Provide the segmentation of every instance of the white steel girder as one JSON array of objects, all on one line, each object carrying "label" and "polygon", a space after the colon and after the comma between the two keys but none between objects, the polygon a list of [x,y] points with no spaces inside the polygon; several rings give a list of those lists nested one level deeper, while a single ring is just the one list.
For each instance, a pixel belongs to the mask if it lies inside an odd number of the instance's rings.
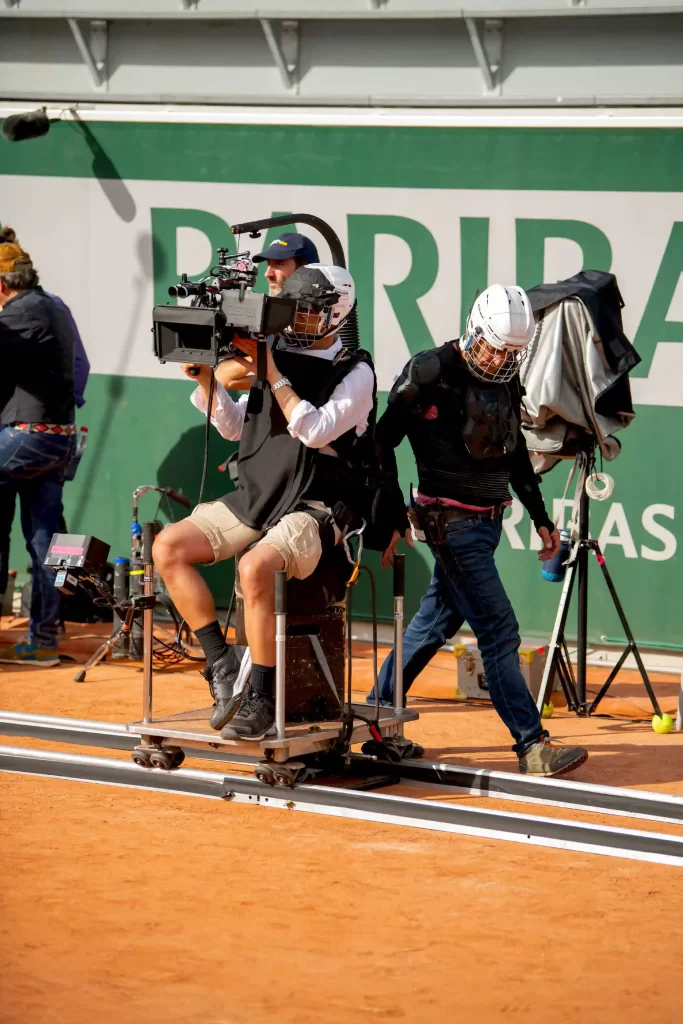
[{"label": "white steel girder", "polygon": [[[328,0],[268,0],[261,5],[235,0],[0,0],[0,99],[83,103],[98,98],[120,103],[281,104],[336,106],[462,107],[467,106],[589,106],[674,105],[683,102],[683,0],[466,0],[462,8],[447,0]],[[74,40],[81,62],[75,62]]]}]

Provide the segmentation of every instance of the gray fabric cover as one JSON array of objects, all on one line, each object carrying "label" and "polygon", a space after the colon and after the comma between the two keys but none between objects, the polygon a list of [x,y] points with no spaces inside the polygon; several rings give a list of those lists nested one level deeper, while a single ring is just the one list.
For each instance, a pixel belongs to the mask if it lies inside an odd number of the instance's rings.
[{"label": "gray fabric cover", "polygon": [[621,446],[613,434],[629,425],[635,414],[631,411],[618,412],[609,417],[596,413],[595,409],[598,398],[614,385],[621,375],[610,369],[588,309],[578,297],[571,297],[551,305],[545,310],[521,372],[521,379],[526,392],[522,408],[523,427],[535,472],[546,472],[562,457],[573,457],[577,447],[589,432],[593,434],[605,460],[611,461],[618,455]]}]

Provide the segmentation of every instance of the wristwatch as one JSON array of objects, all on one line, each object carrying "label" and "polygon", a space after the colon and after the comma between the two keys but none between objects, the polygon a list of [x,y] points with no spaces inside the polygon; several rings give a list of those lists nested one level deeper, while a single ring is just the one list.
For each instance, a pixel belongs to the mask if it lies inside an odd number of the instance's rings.
[{"label": "wristwatch", "polygon": [[291,381],[285,376],[284,376],[275,383],[271,385],[271,391],[274,392],[283,386],[287,386],[291,387]]}]

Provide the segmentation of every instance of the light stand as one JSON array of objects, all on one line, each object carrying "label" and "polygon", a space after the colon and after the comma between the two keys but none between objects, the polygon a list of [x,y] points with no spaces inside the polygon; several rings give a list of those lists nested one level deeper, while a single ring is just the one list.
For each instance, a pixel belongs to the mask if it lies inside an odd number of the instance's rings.
[{"label": "light stand", "polygon": [[[549,646],[549,653],[539,691],[537,705],[540,712],[549,701],[556,672],[562,687],[569,711],[588,717],[594,713],[629,655],[633,655],[655,714],[661,718],[662,713],[625,614],[615,588],[598,542],[589,536],[589,497],[585,490],[586,472],[592,451],[577,454],[577,464],[580,471],[578,489],[580,494],[579,501],[577,532],[572,541],[566,565],[566,575]],[[600,567],[612,601],[627,639],[627,644],[604,684],[591,702],[587,700],[586,691],[589,552],[594,554]],[[578,577],[576,676],[571,665],[565,634],[566,625],[574,584]]]}]

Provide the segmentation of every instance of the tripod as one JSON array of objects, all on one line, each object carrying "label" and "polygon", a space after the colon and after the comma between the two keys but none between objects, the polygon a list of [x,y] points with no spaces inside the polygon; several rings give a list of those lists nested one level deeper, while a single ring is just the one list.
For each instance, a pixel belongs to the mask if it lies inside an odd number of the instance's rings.
[{"label": "tripod", "polygon": [[[128,646],[130,639],[133,621],[136,611],[145,611],[148,607],[153,609],[155,602],[154,596],[150,597],[143,594],[134,597],[130,602],[125,604],[125,615],[118,627],[86,662],[83,667],[74,677],[74,681],[79,682],[85,681],[87,671],[99,664],[112,650],[120,638],[124,642],[124,646]],[[115,605],[114,609],[118,611],[122,606]]]},{"label": "tripod", "polygon": [[[586,718],[594,713],[629,655],[633,654],[644,685],[656,715],[661,717],[662,713],[606,564],[604,556],[597,541],[589,537],[589,499],[585,486],[589,455],[583,451],[577,457],[579,468],[578,529],[572,541],[566,565],[566,575],[549,646],[549,653],[539,691],[537,705],[540,712],[549,700],[556,671],[569,709]],[[595,555],[627,640],[627,645],[594,699],[589,702],[586,696],[588,602],[588,572],[590,551]],[[570,660],[565,634],[565,630],[574,584],[578,577],[577,657],[576,676]]]}]

